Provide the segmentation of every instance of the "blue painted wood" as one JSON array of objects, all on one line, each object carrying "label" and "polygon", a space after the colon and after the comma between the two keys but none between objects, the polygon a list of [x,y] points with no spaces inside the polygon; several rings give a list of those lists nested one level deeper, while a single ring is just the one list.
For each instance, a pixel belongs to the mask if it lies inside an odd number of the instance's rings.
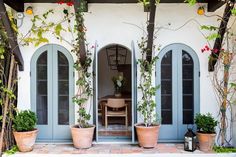
[{"label": "blue painted wood", "polygon": [[[45,53],[52,52],[52,46],[50,45],[46,46],[44,46],[38,49],[34,54],[31,60],[31,81],[30,85],[31,91],[31,110],[35,112],[36,112],[37,108],[36,103],[37,105],[37,77],[36,73],[37,69],[37,61],[41,54],[45,52]],[[47,125],[38,125],[37,127],[39,130],[38,139],[46,140],[47,139],[52,139],[52,118],[49,112],[47,113],[48,119]],[[48,100],[47,98],[48,104],[48,110],[49,111],[52,111],[50,99],[49,100],[50,91],[48,91]],[[51,73],[51,71],[50,70],[47,70],[47,74],[48,78],[50,77]],[[47,61],[49,62],[51,58],[48,54],[47,57]],[[48,79],[48,85],[46,86],[49,86],[49,81]],[[48,69],[50,65],[46,65],[48,66]]]},{"label": "blue painted wood", "polygon": [[135,46],[134,41],[131,42],[132,58],[132,142],[134,143],[136,141],[135,136],[135,131],[134,124],[137,123],[137,65]]},{"label": "blue painted wood", "polygon": [[[183,109],[182,90],[182,50],[186,51],[192,58],[194,62],[194,114],[198,113],[200,112],[200,108],[199,99],[200,101],[199,87],[200,83],[198,74],[200,69],[199,68],[199,63],[198,58],[195,52],[189,47],[183,44],[172,44],[162,49],[159,55],[159,60],[156,65],[156,72],[157,74],[156,79],[156,83],[157,85],[161,84],[161,61],[163,57],[167,52],[172,51],[172,111],[172,117],[173,115],[172,122],[174,123],[170,124],[166,125],[166,124],[161,125],[160,133],[158,138],[162,141],[179,141],[183,140],[184,134],[185,133],[187,129],[187,125],[183,124],[183,112],[182,107]],[[156,94],[157,110],[158,115],[161,116],[161,90],[158,90]]]},{"label": "blue painted wood", "polygon": [[97,44],[97,40],[95,43],[94,53],[93,66],[94,75],[93,82],[94,91],[93,96],[93,100],[94,104],[93,107],[93,111],[95,112],[93,116],[95,117],[93,118],[95,123],[94,124],[96,125],[95,132],[95,136],[97,143],[98,141],[98,83],[97,85],[98,79],[98,65],[97,67],[98,60],[97,62],[98,54],[97,49],[98,45]]},{"label": "blue painted wood", "polygon": [[33,56],[31,60],[31,105],[32,111],[36,111],[37,108],[36,103],[37,92],[36,83],[36,72],[37,70],[36,65],[38,57],[44,52],[47,51],[47,56],[48,62],[47,66],[48,86],[47,92],[48,96],[48,124],[46,125],[36,125],[39,130],[37,141],[66,141],[71,140],[69,125],[58,125],[58,85],[57,62],[58,56],[57,58],[58,52],[58,50],[65,55],[68,60],[69,66],[69,116],[70,114],[69,120],[69,124],[74,124],[74,106],[72,102],[72,97],[74,93],[74,89],[73,66],[73,59],[69,52],[64,48],[61,46],[53,44],[50,44],[43,46],[36,51]]}]

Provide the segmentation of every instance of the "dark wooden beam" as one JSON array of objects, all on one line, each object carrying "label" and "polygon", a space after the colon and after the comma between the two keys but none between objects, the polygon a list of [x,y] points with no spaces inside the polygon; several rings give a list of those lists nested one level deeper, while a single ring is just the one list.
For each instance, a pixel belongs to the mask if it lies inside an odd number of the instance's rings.
[{"label": "dark wooden beam", "polygon": [[147,61],[151,61],[152,57],[153,43],[154,32],[155,22],[156,6],[156,1],[154,0],[150,0],[150,12],[148,24],[147,28],[148,36],[148,41],[147,46],[148,52],[146,57]]},{"label": "dark wooden beam", "polygon": [[[79,55],[80,53],[80,62],[82,66],[85,64],[86,58],[86,50],[85,41],[84,40],[80,40],[79,43],[80,47],[79,51],[80,51]],[[75,0],[74,3],[74,7],[75,13],[77,12],[79,12],[79,7],[80,9],[81,2],[80,1],[82,0]],[[76,15],[76,19],[78,19],[78,16],[75,14]],[[75,21],[78,22],[77,20]]]},{"label": "dark wooden beam", "polygon": [[24,64],[23,60],[19,47],[17,40],[16,34],[15,33],[11,26],[11,23],[8,16],[5,5],[4,6],[3,0],[0,0],[0,15],[2,19],[4,27],[5,27],[9,40],[10,48],[11,48],[11,52],[15,55],[16,61],[17,61],[19,66],[19,70],[22,71],[24,70]]},{"label": "dark wooden beam", "polygon": [[208,6],[208,12],[213,12],[225,4],[225,2],[216,0],[217,1],[209,1]]},{"label": "dark wooden beam", "polygon": [[4,0],[4,3],[11,7],[13,9],[18,12],[24,12],[24,1],[22,0]]},{"label": "dark wooden beam", "polygon": [[[213,52],[211,52],[211,53],[208,65],[208,71],[214,71],[215,64],[217,63],[221,48],[222,48],[222,44],[225,33],[227,28],[228,22],[230,18],[231,14],[231,10],[233,9],[235,4],[235,0],[231,0],[231,3],[226,3],[226,6],[224,11],[223,18],[221,21],[218,33],[220,36],[220,38],[217,38],[215,41],[213,48],[213,50],[218,50],[218,52],[217,53]],[[227,0],[227,2],[230,2],[230,0]]]}]

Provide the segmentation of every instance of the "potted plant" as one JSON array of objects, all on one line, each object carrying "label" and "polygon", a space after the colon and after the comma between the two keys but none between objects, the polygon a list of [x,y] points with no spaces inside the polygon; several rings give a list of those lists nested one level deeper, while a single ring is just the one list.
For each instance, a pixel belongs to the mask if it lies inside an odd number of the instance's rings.
[{"label": "potted plant", "polygon": [[14,131],[13,132],[16,143],[18,147],[21,152],[25,152],[32,151],[34,146],[38,131],[39,130],[35,128],[37,120],[36,115],[35,113],[29,110],[25,110],[18,112],[14,119],[13,120],[13,127]]},{"label": "potted plant", "polygon": [[213,116],[209,113],[205,114],[197,114],[195,118],[195,123],[197,126],[197,136],[199,143],[199,147],[201,151],[211,151],[215,142],[215,138],[216,134],[215,128],[217,125],[217,121],[212,117]]},{"label": "potted plant", "polygon": [[138,60],[138,62],[140,66],[140,83],[138,87],[142,94],[142,99],[138,102],[138,106],[137,110],[141,115],[143,119],[143,123],[139,123],[135,125],[136,130],[138,138],[139,145],[142,147],[147,148],[152,148],[156,146],[158,140],[159,130],[160,126],[157,120],[157,116],[155,113],[156,104],[152,97],[154,97],[159,86],[153,86],[152,81],[154,68],[157,60],[158,58],[157,56],[153,57],[150,62],[145,59],[147,51],[146,47],[147,43],[147,41],[142,38],[142,42],[138,44],[141,50],[142,58]]}]

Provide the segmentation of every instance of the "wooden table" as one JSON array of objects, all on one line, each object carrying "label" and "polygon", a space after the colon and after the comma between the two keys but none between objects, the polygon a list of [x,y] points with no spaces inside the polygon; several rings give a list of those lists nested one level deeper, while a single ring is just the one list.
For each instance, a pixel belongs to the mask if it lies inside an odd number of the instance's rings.
[{"label": "wooden table", "polygon": [[107,103],[107,100],[111,98],[114,99],[124,99],[125,101],[126,104],[127,102],[128,118],[128,124],[131,125],[132,119],[132,100],[131,95],[123,95],[120,97],[116,97],[113,95],[108,95],[104,97],[101,97],[99,100],[98,106],[99,105],[100,105],[101,111],[102,121],[102,125],[105,125],[105,107],[104,103]]}]

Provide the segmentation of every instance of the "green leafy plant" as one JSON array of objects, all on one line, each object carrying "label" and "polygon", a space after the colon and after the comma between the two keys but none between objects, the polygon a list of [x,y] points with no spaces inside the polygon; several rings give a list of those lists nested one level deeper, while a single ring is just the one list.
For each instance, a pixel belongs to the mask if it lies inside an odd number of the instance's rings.
[{"label": "green leafy plant", "polygon": [[141,42],[138,45],[141,51],[141,55],[142,55],[141,59],[138,59],[138,63],[140,67],[140,82],[138,88],[141,91],[142,95],[142,99],[138,102],[138,106],[137,110],[141,113],[142,116],[144,121],[144,125],[147,127],[149,126],[156,125],[157,123],[157,116],[155,113],[156,103],[153,99],[159,86],[153,86],[152,81],[154,68],[156,63],[158,59],[157,55],[153,57],[150,62],[146,60],[146,56],[148,51],[147,46],[147,39],[143,38],[142,38]]},{"label": "green leafy plant", "polygon": [[195,123],[197,126],[198,132],[205,133],[215,133],[215,127],[217,126],[217,122],[210,113],[204,114],[200,114],[200,113],[196,115],[195,119]]},{"label": "green leafy plant", "polygon": [[236,153],[236,148],[230,147],[224,147],[218,146],[214,146],[213,149],[215,152],[220,153]]},{"label": "green leafy plant", "polygon": [[36,114],[33,112],[29,110],[25,110],[18,112],[14,119],[13,122],[13,129],[16,131],[21,132],[30,131],[34,130],[36,125],[37,119]]},{"label": "green leafy plant", "polygon": [[8,155],[6,156],[12,155],[19,151],[18,147],[15,145],[10,149],[5,151],[4,154]]}]

